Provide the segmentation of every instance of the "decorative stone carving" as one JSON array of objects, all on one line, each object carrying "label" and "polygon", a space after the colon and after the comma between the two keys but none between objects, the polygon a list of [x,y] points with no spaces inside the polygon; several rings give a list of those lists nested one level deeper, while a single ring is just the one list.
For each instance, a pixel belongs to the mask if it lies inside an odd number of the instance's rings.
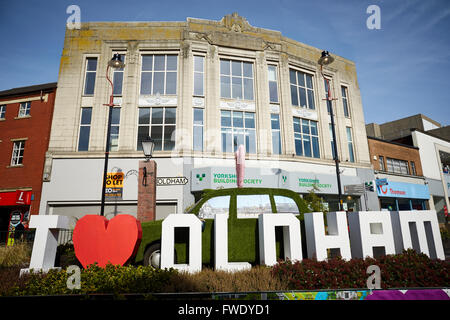
[{"label": "decorative stone carving", "polygon": [[230,15],[227,15],[222,18],[221,22],[225,27],[231,31],[237,32],[241,33],[241,32],[250,30],[252,28],[246,19],[240,16],[239,16],[237,12],[235,12]]},{"label": "decorative stone carving", "polygon": [[139,106],[176,106],[177,104],[177,97],[175,96],[162,96],[158,93],[155,95],[144,95],[139,97]]},{"label": "decorative stone carving", "polygon": [[221,108],[225,108],[237,110],[242,111],[255,111],[255,104],[250,102],[246,102],[240,99],[238,99],[231,101],[227,101],[221,100],[220,102],[220,106]]}]

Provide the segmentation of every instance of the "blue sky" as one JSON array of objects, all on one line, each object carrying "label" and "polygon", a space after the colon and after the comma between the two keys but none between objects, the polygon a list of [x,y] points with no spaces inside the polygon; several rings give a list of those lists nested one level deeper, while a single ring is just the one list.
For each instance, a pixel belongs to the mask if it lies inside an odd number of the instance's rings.
[{"label": "blue sky", "polygon": [[[450,83],[447,78],[450,67],[450,0],[327,0],[315,1],[293,0],[192,0],[188,1],[174,0],[82,1],[16,0],[0,2],[0,20],[3,48],[0,52],[2,64],[0,76],[0,90],[24,86],[57,81],[60,57],[62,52],[66,22],[69,16],[66,12],[68,5],[75,4],[81,8],[81,22],[98,21],[185,21],[187,17],[220,20],[224,15],[236,12],[247,19],[252,26],[280,31],[284,36],[353,60],[356,64],[366,123],[374,122],[381,123],[419,113],[425,114],[443,125],[450,125],[449,101]],[[365,24],[370,15],[366,11],[369,5],[378,5],[381,10],[381,29],[369,30]]]}]

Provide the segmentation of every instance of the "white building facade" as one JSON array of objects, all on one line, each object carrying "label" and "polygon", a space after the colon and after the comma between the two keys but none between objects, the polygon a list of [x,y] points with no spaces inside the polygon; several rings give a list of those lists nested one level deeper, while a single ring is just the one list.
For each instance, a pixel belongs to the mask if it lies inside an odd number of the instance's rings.
[{"label": "white building facade", "polygon": [[[361,185],[374,180],[369,154],[362,106],[355,65],[352,61],[336,56],[334,63],[324,68],[324,75],[330,79],[336,127],[336,141],[332,140],[329,108],[324,100],[326,89],[317,61],[323,51],[281,36],[280,32],[253,27],[242,17],[232,13],[217,21],[187,18],[186,22],[126,22],[82,23],[81,29],[67,29],[61,61],[49,148],[46,160],[40,214],[60,214],[78,217],[99,212],[102,187],[104,156],[107,131],[108,100],[112,88],[106,79],[107,63],[115,52],[120,53],[125,62],[125,69],[110,71],[109,76],[114,83],[115,106],[112,118],[109,172],[122,172],[124,176],[122,197],[108,203],[105,212],[107,217],[119,213],[136,214],[138,180],[137,176],[138,162],[143,159],[141,141],[151,136],[156,142],[153,158],[158,164],[157,178],[187,178],[183,179],[160,179],[157,188],[157,220],[171,213],[180,213],[193,204],[197,195],[205,188],[235,187],[234,166],[234,144],[244,144],[246,151],[246,165],[245,186],[289,188],[305,195],[315,184],[331,210],[337,209],[337,185],[332,145],[336,143],[341,163],[342,192],[349,185]],[[376,192],[358,193],[349,191],[343,198],[348,210],[379,210]]]}]

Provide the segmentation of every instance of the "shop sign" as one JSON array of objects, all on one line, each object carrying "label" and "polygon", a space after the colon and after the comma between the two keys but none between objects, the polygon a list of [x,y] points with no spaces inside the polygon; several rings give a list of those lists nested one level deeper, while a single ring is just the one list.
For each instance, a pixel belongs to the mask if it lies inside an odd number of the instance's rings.
[{"label": "shop sign", "polygon": [[385,178],[381,179],[377,179],[376,182],[377,186],[386,185],[388,185],[388,180]]},{"label": "shop sign", "polygon": [[16,190],[16,204],[30,205],[31,203],[31,191],[26,191]]},{"label": "shop sign", "polygon": [[378,196],[383,197],[403,198],[418,199],[429,199],[430,196],[428,186],[424,185],[415,184],[389,181],[387,185],[379,184],[377,178],[377,192]]},{"label": "shop sign", "polygon": [[123,193],[123,189],[124,173],[122,172],[114,172],[112,173],[107,173],[106,187],[105,192],[105,197],[111,199],[111,198],[118,199],[122,199]]},{"label": "shop sign", "polygon": [[344,192],[347,194],[356,195],[360,195],[364,194],[365,190],[365,185],[361,184],[356,184],[354,185],[345,185],[344,188]]}]

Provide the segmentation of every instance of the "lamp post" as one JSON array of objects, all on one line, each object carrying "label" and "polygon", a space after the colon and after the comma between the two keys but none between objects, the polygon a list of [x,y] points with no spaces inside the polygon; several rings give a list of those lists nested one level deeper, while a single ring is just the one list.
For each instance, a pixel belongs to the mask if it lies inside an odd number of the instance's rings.
[{"label": "lamp post", "polygon": [[153,152],[154,146],[155,145],[154,140],[150,137],[146,138],[148,139],[142,141],[142,147],[144,155],[146,158],[146,162],[150,161]]},{"label": "lamp post", "polygon": [[337,145],[336,135],[332,101],[338,99],[332,98],[331,94],[330,83],[328,79],[324,76],[323,71],[323,66],[331,64],[335,59],[330,55],[328,51],[322,51],[321,56],[318,61],[320,68],[321,74],[325,81],[327,85],[327,98],[323,100],[327,100],[327,105],[329,105],[331,121],[332,133],[333,140],[334,142],[333,146],[334,158],[336,168],[336,172],[338,189],[338,205],[339,211],[343,210],[342,195],[341,182],[340,175],[339,162],[340,162],[338,154]]},{"label": "lamp post", "polygon": [[116,52],[108,63],[107,67],[106,76],[107,81],[111,84],[111,92],[108,104],[103,104],[109,107],[108,117],[107,134],[105,152],[104,170],[103,177],[103,181],[101,202],[101,206],[100,215],[104,217],[105,198],[107,175],[108,164],[110,147],[111,121],[112,115],[112,110],[115,105],[114,102],[114,96],[113,94],[114,90],[114,86],[113,82],[109,79],[109,72],[110,68],[117,69],[122,68],[126,65],[121,61],[120,55]]}]

